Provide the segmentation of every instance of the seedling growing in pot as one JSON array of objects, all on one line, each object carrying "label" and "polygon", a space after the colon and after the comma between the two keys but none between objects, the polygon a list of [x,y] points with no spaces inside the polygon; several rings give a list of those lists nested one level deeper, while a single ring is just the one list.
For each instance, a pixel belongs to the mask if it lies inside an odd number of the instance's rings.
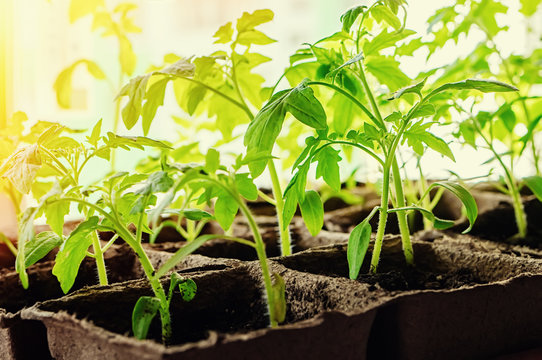
[{"label": "seedling growing in pot", "polygon": [[[267,104],[257,115],[247,131],[248,153],[254,152],[269,154],[273,143],[280,131],[286,112],[290,111],[298,120],[316,129],[316,135],[305,139],[306,146],[294,165],[297,171],[285,191],[284,223],[289,222],[299,202],[302,211],[309,212],[317,219],[322,215],[321,202],[315,192],[304,192],[307,176],[311,162],[318,162],[317,177],[321,176],[328,185],[337,188],[339,184],[339,151],[332,146],[352,146],[366,153],[382,167],[382,198],[380,207],[376,207],[368,217],[354,229],[350,237],[348,255],[351,279],[357,277],[369,244],[371,229],[369,221],[378,211],[380,216],[371,263],[371,273],[377,270],[387,217],[390,212],[397,212],[405,257],[408,264],[413,264],[414,260],[406,216],[406,211],[417,210],[433,222],[438,229],[451,226],[453,222],[437,219],[430,211],[415,204],[406,207],[400,172],[396,157],[399,146],[405,142],[416,150],[427,146],[453,159],[453,155],[445,141],[428,132],[433,123],[423,121],[436,111],[431,101],[434,96],[448,90],[475,89],[485,92],[514,91],[514,87],[499,82],[486,80],[467,80],[443,85],[425,95],[421,94],[426,80],[401,89],[392,94],[391,100],[414,95],[418,97],[418,101],[406,112],[394,111],[383,118],[365,74],[367,68],[371,69],[377,80],[389,86],[393,83],[386,75],[376,71],[378,60],[395,65],[389,75],[401,74],[396,62],[378,55],[378,50],[389,47],[390,41],[383,42],[382,37],[386,37],[387,29],[371,40],[364,40],[363,48],[366,53],[374,53],[366,59],[359,51],[361,42],[367,32],[364,28],[364,21],[370,13],[378,21],[382,11],[386,13],[385,20],[395,24],[393,12],[378,1],[371,8],[359,7],[351,10],[342,16],[344,28],[349,31],[353,24],[360,19],[353,36],[345,31],[325,40],[339,42],[338,50],[329,50],[330,53],[352,56],[332,69],[327,81],[316,81],[304,80],[295,88],[283,91],[273,95]],[[311,89],[315,86],[324,86],[346,98],[367,118],[360,128],[348,131],[344,137],[337,133],[330,133],[322,107]],[[429,186],[422,200],[433,187],[443,187],[455,194],[466,206],[470,229],[477,216],[476,205],[471,195],[462,186],[449,182],[437,182]],[[362,88],[371,105],[372,111],[351,92]],[[392,179],[395,191],[392,195],[393,208],[389,207],[391,189],[389,184]],[[333,80],[343,73],[342,84],[335,84]],[[321,220],[315,220],[314,228],[321,227]],[[312,46],[314,53],[321,51]],[[316,62],[321,60],[316,54]],[[326,61],[330,57],[321,57]]]},{"label": "seedling growing in pot", "polygon": [[151,218],[163,212],[179,191],[189,188],[193,195],[193,201],[199,204],[210,203],[214,198],[214,217],[225,231],[230,228],[239,210],[247,221],[253,236],[254,241],[248,240],[226,235],[213,235],[216,237],[237,242],[255,249],[262,272],[267,304],[269,313],[270,325],[273,327],[284,321],[286,313],[285,292],[285,283],[279,274],[271,273],[268,266],[265,245],[256,221],[245,200],[256,200],[258,196],[258,190],[249,173],[240,172],[241,167],[249,163],[249,159],[238,156],[234,165],[229,169],[221,165],[219,153],[215,149],[210,149],[206,157],[205,165],[185,165],[171,164],[171,168],[182,173],[161,202],[151,212]]},{"label": "seedling growing in pot", "polygon": [[[66,239],[63,234],[64,218],[70,211],[69,201],[53,201],[69,194],[69,198],[84,200],[88,195],[81,182],[82,175],[90,161],[95,158],[109,159],[113,150],[118,148],[127,149],[144,149],[144,147],[169,148],[166,144],[143,137],[122,137],[109,132],[106,136],[101,136],[101,119],[94,127],[84,144],[72,138],[64,135],[66,128],[56,125],[50,126],[42,132],[35,142],[14,152],[4,163],[0,170],[1,175],[8,178],[23,194],[31,190],[37,199],[40,192],[45,193],[39,197],[39,206],[26,209],[19,220],[19,235],[16,268],[20,275],[23,286],[28,288],[28,280],[25,269],[39,260],[56,247],[62,246],[57,256],[57,264],[65,261],[78,266],[87,254],[96,260],[100,284],[107,284],[107,274],[103,254],[118,237],[113,237],[109,243],[102,248],[97,230],[84,233],[84,237],[89,236],[91,243],[77,252],[66,250],[66,243],[77,242],[81,234],[74,232]],[[61,284],[62,289],[65,293],[72,287],[77,271],[67,273],[54,271]],[[43,214],[52,231],[35,236],[33,223],[35,219]],[[55,177],[56,183],[45,183],[45,190],[35,179],[40,173]],[[86,217],[93,217],[97,210],[79,202],[78,210]],[[86,254],[91,245],[93,252]]]},{"label": "seedling growing in pot", "polygon": [[[540,199],[542,199],[542,180],[540,172],[540,159],[539,148],[534,140],[542,115],[540,108],[541,100],[533,86],[541,81],[539,70],[542,53],[539,48],[519,55],[516,48],[507,56],[501,51],[498,39],[499,33],[507,29],[506,23],[496,23],[495,18],[499,13],[520,16],[525,24],[536,11],[536,5],[522,4],[520,12],[516,13],[505,4],[482,1],[471,1],[461,5],[461,12],[467,12],[466,16],[457,17],[459,11],[456,4],[440,9],[429,20],[429,27],[442,25],[435,35],[435,41],[425,44],[431,54],[451,38],[461,47],[461,33],[469,34],[469,29],[476,28],[485,36],[484,41],[479,42],[470,54],[464,58],[456,59],[448,66],[436,82],[447,82],[456,80],[463,73],[477,72],[483,76],[495,76],[499,79],[503,79],[519,89],[515,94],[503,94],[497,97],[500,107],[495,110],[474,112],[461,101],[446,104],[469,117],[459,125],[457,136],[461,136],[464,142],[476,149],[483,148],[488,149],[493,155],[487,162],[493,163],[504,172],[504,186],[499,186],[499,190],[511,196],[518,233],[513,238],[526,238],[528,226],[520,194],[521,186],[526,185]],[[514,169],[521,158],[530,156],[532,160],[534,176],[518,179],[514,173]],[[525,37],[537,36],[531,27],[527,26]],[[488,59],[495,59],[496,63],[490,64]],[[505,151],[498,150],[504,145]]]},{"label": "seedling growing in pot", "polygon": [[[257,10],[252,13],[245,12],[237,21],[235,27],[229,22],[218,29],[214,35],[215,43],[221,46],[226,45],[225,50],[217,50],[209,56],[190,58],[183,58],[170,54],[163,59],[172,65],[162,68],[154,68],[152,72],[132,79],[121,91],[119,97],[127,96],[128,100],[123,110],[123,120],[128,130],[136,125],[140,117],[143,130],[146,135],[155,118],[158,108],[163,104],[167,83],[172,82],[177,101],[182,110],[191,116],[198,116],[197,121],[189,122],[196,125],[196,131],[211,127],[219,130],[222,136],[220,144],[231,143],[236,137],[234,130],[237,126],[254,120],[254,109],[260,109],[264,99],[268,96],[269,90],[263,87],[264,78],[252,71],[259,65],[272,59],[254,51],[253,47],[276,42],[258,29],[259,26],[272,20],[275,14],[269,10]],[[273,193],[273,199],[260,192],[264,199],[276,207],[278,214],[282,213],[284,205],[280,181],[273,158],[266,158],[265,163],[268,167]],[[280,226],[281,250],[283,255],[291,255],[291,238],[286,225],[282,224],[282,217],[278,216]],[[213,120],[211,124],[201,120],[206,116]]]},{"label": "seedling growing in pot", "polygon": [[[487,162],[497,163],[504,173],[504,179],[505,187],[499,185],[498,189],[512,198],[512,203],[518,233],[511,238],[513,240],[522,239],[527,236],[528,224],[520,192],[521,187],[525,185],[535,194],[538,200],[542,201],[542,176],[534,175],[521,179],[517,179],[513,172],[514,165],[523,154],[532,138],[532,132],[536,125],[529,128],[528,133],[519,138],[514,132],[516,123],[507,103],[494,112],[479,111],[475,116],[456,102],[454,107],[468,116],[459,126],[459,131],[457,135],[462,137],[465,143],[475,148],[485,148],[491,150],[492,156]],[[497,140],[508,145],[508,150],[501,154],[496,147]],[[476,143],[477,137],[483,141],[483,146]],[[502,117],[506,117],[509,121],[503,122]],[[509,111],[508,115],[504,115],[503,111]],[[541,114],[536,123],[542,118]]]}]

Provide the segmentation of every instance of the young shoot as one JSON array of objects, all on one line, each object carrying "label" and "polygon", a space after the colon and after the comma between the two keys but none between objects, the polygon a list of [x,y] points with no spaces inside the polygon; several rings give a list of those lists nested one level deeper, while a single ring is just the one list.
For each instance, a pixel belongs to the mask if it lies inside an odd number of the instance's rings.
[{"label": "young shoot", "polygon": [[[289,222],[299,202],[302,212],[310,213],[313,218],[322,216],[321,202],[313,191],[305,192],[306,180],[311,163],[319,162],[315,174],[336,190],[340,185],[339,176],[339,151],[332,146],[351,146],[364,152],[377,162],[382,170],[382,203],[351,233],[348,254],[351,277],[356,279],[369,244],[371,229],[369,221],[378,211],[379,221],[372,256],[370,271],[376,272],[379,260],[388,213],[397,212],[405,259],[408,264],[415,263],[406,216],[407,211],[418,210],[438,228],[451,227],[452,222],[438,219],[428,210],[416,204],[406,206],[397,154],[400,145],[406,143],[415,150],[426,146],[453,160],[453,155],[446,142],[433,134],[428,129],[435,123],[423,121],[437,111],[431,101],[434,96],[452,90],[474,89],[485,92],[515,91],[515,87],[495,81],[470,79],[443,85],[425,95],[422,91],[426,81],[405,87],[393,93],[390,101],[404,97],[417,96],[418,100],[408,111],[393,111],[383,117],[365,73],[370,72],[378,82],[389,87],[396,85],[398,79],[408,78],[398,68],[398,62],[378,54],[379,50],[392,46],[399,40],[405,37],[400,26],[391,38],[386,26],[374,38],[367,38],[367,31],[364,27],[364,21],[370,15],[375,21],[385,23],[393,27],[397,26],[393,9],[379,1],[369,8],[358,7],[343,14],[343,33],[319,41],[337,44],[330,48],[321,48],[311,44],[310,49],[313,55],[305,55],[296,73],[308,66],[307,58],[313,58],[317,66],[328,75],[317,81],[303,80],[297,87],[274,94],[252,122],[245,138],[248,143],[248,152],[269,154],[282,126],[286,113],[290,112],[298,120],[316,130],[316,135],[305,139],[306,147],[293,165],[297,170],[285,191],[284,224]],[[351,114],[364,116],[365,120],[359,128],[341,132],[330,132],[330,127],[336,127],[335,122],[327,123],[323,107],[314,94],[313,87],[323,87],[346,99],[354,109]],[[422,196],[421,202],[434,187],[443,187],[458,196],[467,209],[467,217],[471,225],[466,231],[470,230],[477,215],[476,205],[473,198],[462,186],[448,182],[437,182],[430,185]],[[387,74],[378,69],[377,63],[390,65]],[[370,109],[357,96],[361,91],[368,100]],[[257,172],[262,166],[252,164],[251,170]],[[314,220],[314,230],[321,226],[321,221]],[[349,32],[355,22],[357,31]],[[346,124],[355,124],[352,119]]]},{"label": "young shoot", "polygon": [[[239,210],[247,221],[253,236],[253,241],[226,235],[216,235],[216,237],[237,242],[252,247],[256,252],[262,273],[269,316],[270,324],[273,328],[284,321],[286,313],[285,292],[285,283],[279,274],[271,273],[268,264],[265,244],[254,216],[247,205],[246,200],[253,201],[258,198],[258,191],[249,173],[239,171],[244,165],[248,164],[248,160],[238,156],[234,165],[229,169],[221,164],[219,154],[215,149],[210,149],[206,157],[205,165],[181,165],[173,164],[169,167],[181,173],[178,179],[168,192],[173,195],[183,189],[190,188],[193,195],[193,203],[210,205],[214,199],[214,218],[226,232],[230,229]],[[151,213],[152,218],[168,207],[174,197],[166,195]]]}]

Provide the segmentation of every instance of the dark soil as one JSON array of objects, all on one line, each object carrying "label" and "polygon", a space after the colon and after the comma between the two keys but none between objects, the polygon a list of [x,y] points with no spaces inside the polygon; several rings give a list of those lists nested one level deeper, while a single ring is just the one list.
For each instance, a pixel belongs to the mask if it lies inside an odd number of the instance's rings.
[{"label": "dark soil", "polygon": [[[260,270],[257,263],[253,262],[245,266],[202,272],[190,272],[183,275],[193,279],[198,287],[197,295],[191,302],[185,303],[176,295],[171,305],[174,338],[171,345],[202,340],[209,337],[209,332],[228,333],[243,333],[268,327],[267,308],[263,299]],[[296,272],[275,264],[274,270],[280,272],[286,283],[287,307],[286,324],[292,323],[311,318],[326,310],[352,311],[383,301],[387,297],[380,291],[370,291],[368,286],[343,279],[336,279]],[[75,315],[80,319],[85,319],[110,331],[121,334],[131,331],[131,314],[134,304],[140,296],[151,295],[151,291],[146,281],[134,281],[115,286],[86,288],[68,297],[44,303],[39,307],[43,310],[57,312],[61,310]],[[158,317],[151,326],[149,337],[160,343],[160,330]]]}]

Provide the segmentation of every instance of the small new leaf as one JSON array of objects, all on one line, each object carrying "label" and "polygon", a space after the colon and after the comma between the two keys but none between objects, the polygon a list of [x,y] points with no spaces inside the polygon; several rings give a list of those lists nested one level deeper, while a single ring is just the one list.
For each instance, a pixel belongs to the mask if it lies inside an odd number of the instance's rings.
[{"label": "small new leaf", "polygon": [[349,269],[349,278],[353,280],[357,279],[370,242],[370,240],[372,229],[368,219],[365,219],[353,229],[349,237],[347,249],[347,257]]},{"label": "small new leaf", "polygon": [[307,227],[312,236],[315,236],[319,233],[323,226],[323,219],[324,211],[322,202],[320,197],[318,193],[312,190],[310,190],[305,193],[304,200],[300,202],[300,207],[302,216]]},{"label": "small new leaf", "polygon": [[421,97],[421,91],[423,88],[427,79],[428,78],[424,78],[424,80],[418,83],[401,89],[393,93],[391,98],[387,99],[392,100],[400,98],[402,95],[410,93],[414,93]]},{"label": "small new leaf", "polygon": [[160,307],[160,302],[157,298],[148,296],[143,296],[139,298],[134,307],[132,315],[132,329],[134,336],[138,339],[145,339],[147,336],[149,328]]},{"label": "small new leaf", "polygon": [[327,146],[320,151],[312,158],[319,163],[316,169],[316,179],[323,177],[324,181],[333,189],[336,191],[340,191],[340,182],[339,161],[342,159],[339,155],[340,151],[334,149],[329,146]]}]

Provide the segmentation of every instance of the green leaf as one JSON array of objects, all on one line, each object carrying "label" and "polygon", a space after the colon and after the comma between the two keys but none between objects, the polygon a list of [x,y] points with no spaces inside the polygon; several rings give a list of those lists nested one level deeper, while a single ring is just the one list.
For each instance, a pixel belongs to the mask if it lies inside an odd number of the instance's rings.
[{"label": "green leaf", "polygon": [[118,37],[120,47],[119,52],[119,62],[121,65],[121,69],[124,74],[131,76],[134,71],[136,66],[137,58],[133,50],[132,45],[129,39],[123,34],[119,34]]},{"label": "green leaf", "polygon": [[382,84],[386,85],[392,91],[409,85],[411,83],[411,79],[402,72],[399,68],[399,62],[391,57],[379,56],[372,56],[367,58],[365,64],[369,72]]},{"label": "green leaf", "polygon": [[367,7],[365,6],[357,6],[355,7],[350,9],[341,15],[340,20],[342,22],[343,26],[342,25],[342,30],[348,33],[349,33],[352,26],[360,14],[364,13],[364,12]]},{"label": "green leaf", "polygon": [[237,21],[236,27],[239,33],[246,31],[252,30],[257,26],[270,21],[274,19],[274,14],[271,10],[267,9],[257,10],[252,13],[244,12],[240,18]]},{"label": "green leaf", "polygon": [[128,101],[122,110],[122,115],[123,121],[127,129],[131,129],[136,124],[142,109],[142,103],[145,97],[147,85],[150,75],[144,75],[133,78],[119,93],[119,96],[127,96],[129,97]]},{"label": "green leaf", "polygon": [[96,78],[102,80],[107,78],[104,73],[98,65],[94,62],[86,59],[82,59],[75,62],[70,66],[64,69],[57,77],[54,83],[53,87],[56,93],[57,101],[60,107],[65,108],[71,108],[72,82],[72,76],[75,69],[81,64],[85,64],[90,74]]},{"label": "green leaf", "polygon": [[418,83],[401,89],[393,93],[391,98],[387,99],[392,100],[400,98],[401,96],[405,94],[412,93],[416,94],[420,97],[422,96],[421,91],[423,88],[427,79],[428,78],[423,78],[425,79]]},{"label": "green leaf", "polygon": [[64,293],[66,293],[70,290],[74,283],[81,263],[85,257],[88,249],[92,242],[92,233],[96,231],[100,219],[96,216],[92,216],[85,221],[78,225],[76,229],[70,234],[59,253],[57,254],[54,266],[52,272],[57,278]]},{"label": "green leaf", "polygon": [[344,63],[332,71],[327,74],[326,73],[326,77],[330,76],[335,73],[336,73],[345,67],[351,65],[364,59],[364,57],[362,53],[356,55],[355,56]]},{"label": "green leaf", "polygon": [[238,211],[239,206],[233,197],[225,193],[221,193],[215,203],[215,217],[220,225],[224,230],[228,230],[233,222]]},{"label": "green leaf", "polygon": [[392,26],[395,30],[399,30],[401,27],[401,22],[397,16],[387,7],[383,5],[377,5],[371,9],[371,13],[374,18],[380,23],[383,21]]},{"label": "green leaf", "polygon": [[189,220],[198,221],[205,219],[212,219],[214,218],[212,214],[206,211],[199,209],[185,209],[181,211],[181,214]]},{"label": "green leaf", "polygon": [[368,218],[366,218],[352,230],[349,237],[347,251],[347,257],[349,269],[349,278],[353,280],[357,279],[370,242],[370,240],[372,229]]},{"label": "green leaf", "polygon": [[170,78],[163,78],[151,85],[145,95],[146,101],[142,108],[141,114],[142,118],[142,124],[144,136],[148,134],[151,124],[156,114],[158,107],[162,106],[164,101],[165,91]]},{"label": "green leaf", "polygon": [[298,199],[295,190],[291,190],[286,192],[284,196],[284,205],[282,217],[283,217],[283,230],[287,229],[293,218],[297,209]]},{"label": "green leaf", "polygon": [[542,177],[540,176],[530,176],[528,177],[523,178],[524,182],[537,198],[538,200],[542,202]]},{"label": "green leaf", "polygon": [[235,180],[236,186],[239,192],[242,196],[248,200],[253,201],[257,200],[258,196],[258,190],[252,179],[250,178],[250,174],[246,173],[239,173],[235,175]]},{"label": "green leaf", "polygon": [[520,0],[521,6],[520,12],[524,14],[525,16],[529,17],[535,14],[537,8],[542,2],[541,0]]},{"label": "green leaf", "polygon": [[439,186],[443,187],[451,192],[462,202],[465,207],[467,215],[467,218],[469,222],[469,226],[463,233],[469,232],[472,228],[476,219],[478,214],[478,210],[477,205],[472,195],[462,186],[456,183],[450,182],[433,182],[429,187],[426,192],[426,194],[432,189]]},{"label": "green leaf", "polygon": [[305,193],[304,200],[300,202],[300,207],[302,216],[307,227],[312,236],[315,236],[319,233],[323,226],[323,219],[324,211],[322,202],[320,197],[318,193],[312,190],[310,190]]},{"label": "green leaf", "polygon": [[70,207],[70,203],[66,201],[58,201],[46,205],[44,210],[47,220],[47,224],[50,226],[54,233],[59,234],[57,235],[62,236],[63,232],[64,222],[64,217],[69,213]]},{"label": "green leaf", "polygon": [[146,339],[148,332],[150,326],[160,307],[160,301],[155,297],[143,296],[138,299],[132,313],[132,329],[134,336],[138,339]]},{"label": "green leaf", "polygon": [[519,91],[516,87],[499,81],[493,80],[468,79],[466,80],[450,83],[445,84],[434,90],[427,96],[427,98],[445,90],[454,90],[473,89],[478,90],[485,93],[494,92],[502,92]]},{"label": "green leaf", "polygon": [[515,114],[511,108],[510,104],[506,103],[498,110],[499,116],[506,129],[509,133],[513,133],[517,120]]},{"label": "green leaf", "polygon": [[220,27],[215,33],[212,38],[217,38],[214,43],[217,44],[225,44],[231,41],[232,39],[233,33],[234,31],[232,26],[232,22],[228,22]]},{"label": "green leaf", "polygon": [[27,268],[43,258],[52,250],[62,244],[63,238],[55,233],[50,231],[46,231],[38,234],[31,240],[27,242],[24,250],[25,252],[25,267]]},{"label": "green leaf", "polygon": [[197,291],[197,286],[195,282],[190,278],[186,278],[174,272],[171,276],[170,289],[174,289],[174,288],[178,287],[183,301],[188,302],[192,300],[195,296]]},{"label": "green leaf", "polygon": [[38,211],[38,208],[30,207],[24,211],[19,220],[18,239],[18,243],[17,245],[18,249],[15,267],[16,271],[19,275],[23,288],[28,290],[29,282],[28,275],[26,272],[26,261],[25,257],[27,252],[26,249],[26,243],[30,242],[35,237],[34,228],[34,221]]},{"label": "green leaf", "polygon": [[[247,147],[247,155],[258,153],[271,154],[273,146],[281,130],[283,122],[287,112],[289,112],[301,122],[315,129],[324,129],[326,126],[326,114],[321,104],[316,98],[312,89],[303,82],[295,88],[281,91],[272,96],[268,102],[258,113],[249,125],[244,138],[244,143]],[[249,168],[254,179],[263,172],[266,166],[267,161],[263,160],[259,160],[249,164]]]},{"label": "green leaf", "polygon": [[97,147],[98,142],[100,138],[101,131],[102,119],[100,119],[95,125],[89,138],[88,136],[87,139],[88,143],[95,147]]},{"label": "green leaf", "polygon": [[93,13],[100,7],[105,7],[104,0],[71,0],[69,8],[69,15],[70,23],[74,23],[78,19],[87,15]]},{"label": "green leaf", "polygon": [[210,148],[206,154],[205,169],[208,173],[213,174],[217,171],[220,165],[220,155],[218,151],[216,149]]},{"label": "green leaf", "polygon": [[441,219],[437,217],[430,211],[424,208],[414,205],[408,207],[402,208],[397,208],[389,210],[389,212],[393,212],[413,210],[419,211],[422,215],[422,216],[431,221],[435,229],[442,230],[448,229],[454,225],[454,221],[450,220]]},{"label": "green leaf", "polygon": [[336,150],[329,146],[326,146],[313,157],[314,161],[318,161],[318,165],[316,169],[316,179],[323,177],[324,181],[333,189],[339,192],[341,183],[340,181],[339,162],[342,159],[339,155],[340,151]]},{"label": "green leaf", "polygon": [[363,46],[363,52],[366,56],[371,55],[374,53],[378,53],[378,51],[391,47],[396,46],[399,41],[404,39],[416,33],[415,31],[409,30],[404,30],[400,32],[394,31],[389,33],[387,29],[383,29],[379,34],[369,41],[366,41]]},{"label": "green leaf", "polygon": [[253,45],[265,45],[270,44],[277,41],[270,38],[266,35],[260,31],[253,29],[252,30],[244,31],[239,34],[237,40],[240,45],[248,46]]},{"label": "green leaf", "polygon": [[412,119],[430,116],[434,114],[435,114],[435,107],[431,104],[424,104],[422,105],[416,109],[411,117]]}]

